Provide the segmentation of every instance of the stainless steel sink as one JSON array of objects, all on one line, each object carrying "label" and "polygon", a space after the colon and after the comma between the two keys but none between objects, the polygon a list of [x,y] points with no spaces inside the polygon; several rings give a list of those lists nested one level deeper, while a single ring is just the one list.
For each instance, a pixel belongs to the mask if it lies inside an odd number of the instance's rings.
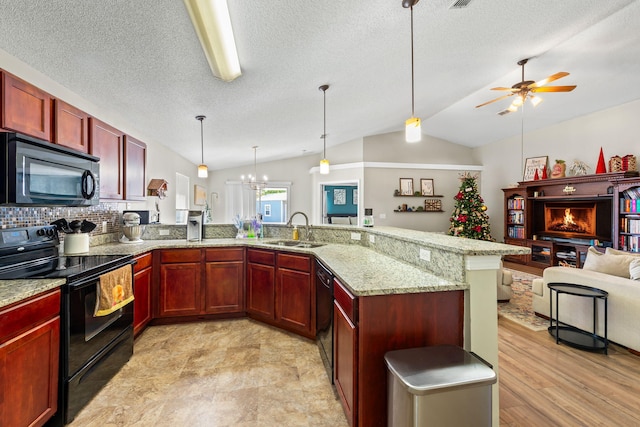
[{"label": "stainless steel sink", "polygon": [[266,244],[276,246],[292,247],[307,248],[313,248],[320,247],[325,245],[325,243],[321,243],[309,242],[293,240],[276,240],[278,241],[263,242]]}]

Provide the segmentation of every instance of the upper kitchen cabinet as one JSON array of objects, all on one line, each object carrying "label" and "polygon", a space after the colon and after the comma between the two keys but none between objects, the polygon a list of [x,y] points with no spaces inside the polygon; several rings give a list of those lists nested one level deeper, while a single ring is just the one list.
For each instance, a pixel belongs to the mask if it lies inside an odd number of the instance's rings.
[{"label": "upper kitchen cabinet", "polygon": [[85,153],[89,153],[89,133],[88,114],[77,108],[64,102],[59,99],[53,99],[53,142],[60,145],[80,151]]},{"label": "upper kitchen cabinet", "polygon": [[0,110],[0,128],[21,133],[45,140],[51,141],[51,98],[49,94],[26,82],[4,71],[0,74],[2,80]]},{"label": "upper kitchen cabinet", "polygon": [[124,199],[124,188],[123,181],[124,173],[123,169],[124,165],[124,136],[122,132],[99,120],[92,117],[89,120],[89,130],[90,154],[100,158],[100,199],[109,199],[120,200]]},{"label": "upper kitchen cabinet", "polygon": [[145,183],[146,167],[146,144],[127,135],[124,135],[124,156],[125,166],[124,170],[125,194],[125,199],[130,200],[146,200],[146,187]]}]

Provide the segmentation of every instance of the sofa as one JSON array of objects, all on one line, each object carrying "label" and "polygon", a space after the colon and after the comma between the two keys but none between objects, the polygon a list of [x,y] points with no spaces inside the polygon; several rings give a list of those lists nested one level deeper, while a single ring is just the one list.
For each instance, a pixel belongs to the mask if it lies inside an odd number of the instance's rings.
[{"label": "sofa", "polygon": [[497,271],[497,302],[509,302],[512,296],[512,287],[513,279],[511,271],[506,270],[502,268],[502,262],[500,267]]},{"label": "sofa", "polygon": [[[607,248],[605,255],[590,247],[583,268],[549,267],[544,270],[542,279],[535,279],[532,283],[532,297],[533,309],[536,314],[548,318],[550,314],[550,291],[546,284],[556,282],[578,284],[598,288],[608,292],[608,339],[635,352],[640,352],[640,290],[640,285],[638,268],[640,268],[640,256]],[[560,321],[590,332],[593,330],[593,299],[563,294],[559,294]],[[597,324],[596,331],[598,335],[604,336],[604,300],[597,300]],[[555,295],[553,301],[553,312],[555,317]],[[635,280],[631,278],[630,270],[634,271]]]}]

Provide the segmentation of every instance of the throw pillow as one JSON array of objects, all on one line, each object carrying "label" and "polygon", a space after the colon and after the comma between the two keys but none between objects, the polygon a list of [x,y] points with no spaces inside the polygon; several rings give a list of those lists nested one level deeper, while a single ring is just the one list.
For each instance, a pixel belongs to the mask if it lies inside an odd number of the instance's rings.
[{"label": "throw pillow", "polygon": [[599,252],[594,247],[590,247],[587,252],[587,256],[584,264],[583,269],[590,270],[625,278],[630,278],[629,270],[631,262],[638,258],[627,255],[619,255],[603,254]]},{"label": "throw pillow", "polygon": [[638,258],[633,260],[630,264],[629,269],[630,278],[633,280],[640,280],[640,258]]},{"label": "throw pillow", "polygon": [[640,253],[636,253],[623,251],[607,247],[605,251],[606,255],[622,255],[629,256],[640,257]]}]

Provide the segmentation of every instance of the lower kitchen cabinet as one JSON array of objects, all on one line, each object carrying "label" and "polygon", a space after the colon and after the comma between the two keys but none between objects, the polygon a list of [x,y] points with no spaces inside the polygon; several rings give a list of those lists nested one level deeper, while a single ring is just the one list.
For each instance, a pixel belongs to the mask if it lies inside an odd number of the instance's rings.
[{"label": "lower kitchen cabinet", "polygon": [[159,277],[157,317],[170,317],[196,315],[201,313],[202,297],[201,286],[202,282],[201,249],[173,249],[159,251]]},{"label": "lower kitchen cabinet", "polygon": [[356,300],[338,281],[334,279],[334,317],[333,321],[334,341],[334,383],[350,426],[356,425],[357,361],[357,338],[358,334],[354,309]]},{"label": "lower kitchen cabinet", "polygon": [[275,251],[252,249],[247,249],[247,275],[246,284],[247,312],[252,317],[274,323],[275,319],[275,277],[276,279],[275,255]]},{"label": "lower kitchen cabinet", "polygon": [[0,311],[0,425],[16,427],[29,426],[41,426],[54,415],[57,409],[60,335],[60,290],[56,290],[35,297]]},{"label": "lower kitchen cabinet", "polygon": [[137,262],[134,268],[134,335],[137,336],[146,326],[152,320],[151,282],[152,284],[152,253],[147,253],[136,257],[135,260]]},{"label": "lower kitchen cabinet", "polygon": [[244,285],[244,248],[238,247],[236,248],[213,248],[205,250],[205,313],[212,314],[241,313],[245,311]]},{"label": "lower kitchen cabinet", "polygon": [[305,255],[285,253],[277,253],[276,293],[276,320],[280,326],[300,333],[311,338],[315,338],[315,329],[313,323],[315,319],[315,297],[314,283],[312,279],[312,258]]}]

